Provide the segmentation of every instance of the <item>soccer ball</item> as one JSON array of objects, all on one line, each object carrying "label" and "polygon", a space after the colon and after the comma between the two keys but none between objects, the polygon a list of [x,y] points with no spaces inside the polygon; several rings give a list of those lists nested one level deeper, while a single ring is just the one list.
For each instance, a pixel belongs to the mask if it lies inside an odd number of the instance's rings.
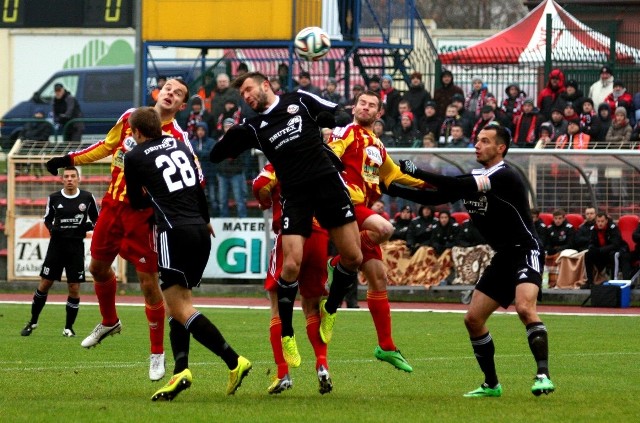
[{"label": "soccer ball", "polygon": [[295,51],[300,58],[307,61],[317,61],[326,55],[329,51],[331,47],[331,43],[328,35],[322,28],[316,27],[308,27],[301,30],[296,36],[294,40]]}]

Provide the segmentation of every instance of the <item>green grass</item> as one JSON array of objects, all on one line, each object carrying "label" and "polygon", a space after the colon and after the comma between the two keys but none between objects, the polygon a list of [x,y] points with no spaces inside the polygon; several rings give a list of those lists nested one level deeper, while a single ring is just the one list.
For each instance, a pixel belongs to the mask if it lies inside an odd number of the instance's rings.
[{"label": "green grass", "polygon": [[[99,319],[97,306],[82,306],[76,327],[77,338],[63,338],[64,306],[50,304],[44,309],[39,326],[29,338],[18,335],[29,315],[29,305],[1,304],[0,309],[0,369],[3,385],[0,395],[0,422],[18,421],[165,422],[217,421],[222,422],[496,422],[637,422],[640,391],[640,317],[586,316],[542,316],[550,332],[551,376],[558,390],[550,396],[534,397],[530,392],[535,366],[527,344],[524,329],[515,315],[496,314],[489,322],[497,350],[496,363],[504,392],[500,399],[463,399],[462,394],[478,386],[483,380],[464,329],[461,314],[394,312],[394,339],[414,368],[413,374],[403,373],[373,358],[376,337],[368,312],[341,312],[328,356],[335,391],[322,397],[318,392],[312,351],[307,341],[301,312],[296,311],[295,322],[303,364],[292,372],[295,388],[273,397],[265,391],[275,370],[268,340],[269,313],[265,310],[227,309],[201,309],[220,329],[234,349],[251,360],[255,368],[234,396],[224,396],[228,373],[224,363],[193,340],[190,360],[195,382],[172,402],[152,403],[149,398],[161,384],[148,381],[148,333],[142,307],[119,307],[119,313],[124,325],[122,334],[108,339],[95,349],[85,350],[78,345]],[[167,337],[167,365],[170,373],[173,365]]]}]

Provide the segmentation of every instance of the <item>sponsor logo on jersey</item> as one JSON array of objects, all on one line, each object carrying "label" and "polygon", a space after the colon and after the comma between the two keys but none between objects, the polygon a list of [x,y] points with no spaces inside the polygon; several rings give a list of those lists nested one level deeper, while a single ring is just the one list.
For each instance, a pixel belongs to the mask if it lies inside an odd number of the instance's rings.
[{"label": "sponsor logo on jersey", "polygon": [[299,106],[294,104],[287,106],[287,112],[291,114],[294,114],[298,112],[299,110]]},{"label": "sponsor logo on jersey", "polygon": [[302,116],[294,116],[287,122],[287,126],[281,130],[277,132],[269,138],[269,142],[273,143],[275,141],[282,137],[289,136],[296,133],[300,133],[302,130]]},{"label": "sponsor logo on jersey", "polygon": [[372,146],[370,146],[365,149],[365,151],[370,160],[374,163],[378,165],[382,165],[382,157],[380,152],[377,147]]},{"label": "sponsor logo on jersey", "polygon": [[129,136],[123,140],[123,147],[125,151],[126,152],[131,151],[136,145],[136,143],[133,137]]}]

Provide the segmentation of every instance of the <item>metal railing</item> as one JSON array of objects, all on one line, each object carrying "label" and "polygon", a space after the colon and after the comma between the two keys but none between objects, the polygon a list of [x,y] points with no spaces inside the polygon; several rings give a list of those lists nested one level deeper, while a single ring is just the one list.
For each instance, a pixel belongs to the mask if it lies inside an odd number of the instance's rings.
[{"label": "metal railing", "polygon": [[[531,206],[543,212],[551,212],[557,208],[562,208],[568,213],[582,214],[586,207],[591,206],[608,213],[614,220],[625,214],[640,214],[640,150],[538,150],[510,148],[505,161],[519,172],[524,179],[527,186]],[[404,149],[388,149],[395,162],[401,159],[411,159],[420,167],[431,171],[448,175],[458,175],[482,167],[476,162],[474,149]]]}]

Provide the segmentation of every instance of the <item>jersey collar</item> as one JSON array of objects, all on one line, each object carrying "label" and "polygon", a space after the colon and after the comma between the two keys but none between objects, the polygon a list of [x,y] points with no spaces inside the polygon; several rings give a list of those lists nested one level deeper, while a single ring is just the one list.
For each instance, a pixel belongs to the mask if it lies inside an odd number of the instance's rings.
[{"label": "jersey collar", "polygon": [[272,110],[279,104],[280,100],[280,96],[276,96],[276,98],[275,100],[269,108],[259,114],[267,114]]}]

